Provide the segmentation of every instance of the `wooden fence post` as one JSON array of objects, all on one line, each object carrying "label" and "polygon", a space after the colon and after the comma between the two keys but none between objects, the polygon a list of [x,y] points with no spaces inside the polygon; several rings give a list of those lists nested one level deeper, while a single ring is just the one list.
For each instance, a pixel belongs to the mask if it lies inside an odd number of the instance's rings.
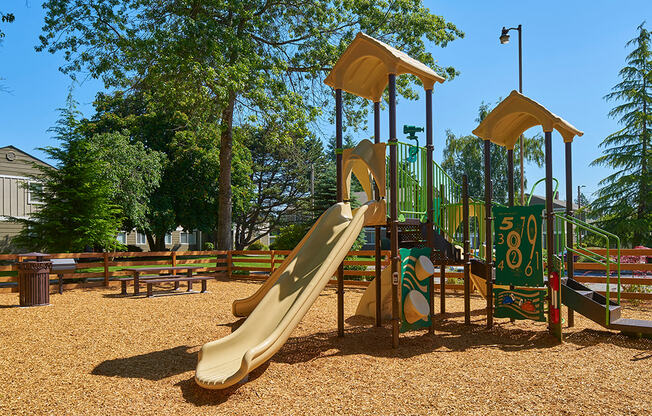
[{"label": "wooden fence post", "polygon": [[[22,262],[23,258],[21,256],[17,256],[16,259],[16,264],[13,265],[13,270],[18,271],[18,267],[17,263],[18,263]],[[15,278],[16,279],[17,287],[17,291],[20,292],[20,279],[17,274]]]},{"label": "wooden fence post", "polygon": [[108,252],[104,252],[103,254],[104,272],[104,287],[109,286],[109,259]]},{"label": "wooden fence post", "polygon": [[171,258],[172,266],[175,267],[177,266],[177,253],[174,251],[172,251],[171,256],[172,256]]},{"label": "wooden fence post", "polygon": [[275,266],[275,251],[273,250],[271,250],[270,261],[271,259],[270,268],[270,275],[274,272]]},{"label": "wooden fence post", "polygon": [[232,278],[232,252],[233,251],[229,250],[227,252],[227,278],[230,279]]}]

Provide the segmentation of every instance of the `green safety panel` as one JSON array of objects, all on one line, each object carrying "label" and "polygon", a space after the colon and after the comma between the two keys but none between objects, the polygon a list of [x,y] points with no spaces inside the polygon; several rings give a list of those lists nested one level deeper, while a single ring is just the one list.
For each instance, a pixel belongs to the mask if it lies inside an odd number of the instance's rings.
[{"label": "green safety panel", "polygon": [[429,302],[430,276],[417,276],[416,269],[416,263],[420,256],[425,256],[430,260],[431,252],[431,248],[403,248],[399,250],[401,261],[401,321],[400,332],[405,332],[430,327],[431,321],[429,314],[430,309]]},{"label": "green safety panel", "polygon": [[495,284],[534,287],[543,287],[543,256],[541,239],[542,233],[542,217],[543,205],[534,205],[532,206],[497,207],[492,208],[494,219],[495,264],[496,274]]},{"label": "green safety panel", "polygon": [[494,301],[494,316],[498,318],[528,319],[536,321],[545,322],[544,305],[546,294],[546,289],[493,289]]}]

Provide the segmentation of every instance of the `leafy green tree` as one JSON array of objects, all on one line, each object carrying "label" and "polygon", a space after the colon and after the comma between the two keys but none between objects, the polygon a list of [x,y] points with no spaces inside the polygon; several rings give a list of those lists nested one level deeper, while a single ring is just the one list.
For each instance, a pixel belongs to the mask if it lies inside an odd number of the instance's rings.
[{"label": "leafy green tree", "polygon": [[34,165],[42,173],[34,178],[42,184],[31,190],[46,204],[30,219],[16,219],[25,226],[14,241],[15,246],[36,250],[45,250],[53,252],[71,252],[83,251],[88,248],[113,249],[118,245],[115,235],[121,224],[120,207],[113,202],[115,188],[110,178],[105,175],[107,168],[94,152],[94,148],[81,132],[75,102],[69,94],[66,108],[60,109],[60,119],[52,130],[61,144],[61,148],[47,147],[42,149],[56,163],[57,167]]},{"label": "leafy green tree", "polygon": [[[265,125],[280,120],[301,126],[314,122],[321,114],[324,106],[331,110],[330,98],[333,92],[321,82],[358,31],[363,31],[403,50],[415,58],[453,77],[456,72],[453,67],[440,68],[427,50],[427,44],[442,46],[463,35],[454,25],[433,14],[418,1],[408,0],[370,2],[366,0],[340,1],[209,0],[172,2],[125,0],[119,4],[114,0],[48,0],[44,4],[47,14],[38,50],[63,51],[68,62],[61,70],[72,75],[84,69],[110,87],[143,86],[164,101],[184,111],[193,120],[216,123],[220,129],[220,156],[217,246],[224,249],[231,246],[233,137],[234,127],[243,122]],[[369,103],[346,94],[346,123],[360,126]],[[408,98],[416,97],[414,77],[400,77],[398,92]]]},{"label": "leafy green tree", "polygon": [[[0,22],[5,23],[12,23],[15,19],[15,15],[12,13],[7,13],[0,11]],[[4,31],[0,27],[0,44],[3,42],[5,35]],[[0,91],[3,92],[8,92],[9,90],[8,88],[1,84],[0,85]],[[2,78],[0,78],[0,80],[5,80]]]},{"label": "leafy green tree", "polygon": [[[12,23],[15,19],[15,15],[12,13],[7,13],[0,11],[0,21],[3,23]],[[0,31],[0,41],[5,37],[5,33],[1,28]]]},{"label": "leafy green tree", "polygon": [[612,88],[612,92],[605,96],[606,100],[620,102],[608,114],[617,119],[624,127],[620,130],[607,136],[600,145],[603,149],[603,155],[592,162],[592,166],[608,166],[616,171],[600,181],[596,199],[592,205],[592,209],[599,218],[598,225],[618,235],[632,246],[652,244],[651,226],[652,222],[652,199],[651,176],[652,150],[650,146],[650,132],[648,125],[651,120],[650,107],[652,103],[652,54],[649,30],[645,29],[644,23],[638,26],[638,36],[626,43],[628,47],[633,45],[634,49],[626,58],[627,64],[619,73],[622,81]]},{"label": "leafy green tree", "polygon": [[94,135],[88,139],[89,150],[102,165],[103,175],[113,186],[112,201],[120,207],[123,220],[123,228],[129,230],[134,228],[143,230],[148,228],[147,216],[150,211],[149,202],[152,194],[159,188],[165,157],[163,153],[145,148],[142,142],[131,143],[128,135],[119,133],[103,133]]},{"label": "leafy green tree", "polygon": [[[163,250],[165,246],[165,235],[180,225],[186,229],[213,233],[216,227],[216,218],[214,214],[218,208],[219,142],[219,127],[213,123],[190,124],[188,115],[175,109],[169,109],[152,99],[151,94],[137,90],[129,93],[119,91],[112,94],[99,94],[95,102],[96,114],[85,123],[86,134],[91,136],[98,133],[118,133],[128,135],[131,142],[142,145],[146,150],[164,155],[160,185],[150,196],[145,221],[138,226],[145,232],[151,250]],[[240,213],[243,209],[243,201],[248,200],[251,189],[250,168],[251,161],[247,148],[236,141],[234,145],[233,158],[234,174],[232,180],[234,211]]]},{"label": "leafy green tree", "polygon": [[284,125],[277,124],[263,128],[245,127],[236,130],[236,135],[241,136],[252,157],[252,173],[253,191],[247,205],[238,214],[234,214],[235,234],[235,248],[241,249],[261,237],[266,235],[273,229],[277,229],[282,222],[290,218],[300,221],[305,221],[306,206],[310,203],[310,177],[312,166],[319,172],[324,164],[323,147],[320,141],[310,136],[305,137],[305,132],[295,132],[287,131]]},{"label": "leafy green tree", "polygon": [[[468,177],[469,196],[483,199],[484,191],[484,145],[482,140],[473,135],[463,136],[456,136],[449,130],[447,134],[446,146],[443,151],[443,158],[442,167],[458,184],[462,184],[462,178],[465,173]],[[490,164],[491,168],[491,177],[493,185],[493,200],[506,204],[508,198],[507,152],[505,148],[492,143]],[[524,137],[524,155],[525,161],[534,163],[541,168],[544,159],[543,148],[543,137],[538,134],[532,137]],[[517,142],[514,149],[514,180],[515,188],[520,181],[519,158],[519,143]],[[477,123],[481,122],[491,110],[488,104],[482,103],[479,108]]]}]

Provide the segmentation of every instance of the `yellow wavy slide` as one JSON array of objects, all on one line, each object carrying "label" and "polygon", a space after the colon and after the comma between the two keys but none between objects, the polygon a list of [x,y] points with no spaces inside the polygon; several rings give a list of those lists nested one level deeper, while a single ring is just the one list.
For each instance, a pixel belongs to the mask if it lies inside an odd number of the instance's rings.
[{"label": "yellow wavy slide", "polygon": [[210,389],[220,389],[228,387],[242,380],[253,370],[272,357],[283,345],[334,274],[358,236],[364,225],[384,220],[385,212],[385,201],[371,201],[352,212],[349,203],[338,203],[329,208],[320,218],[295,250],[290,254],[289,258],[259,291],[251,297],[233,304],[233,310],[236,315],[250,314],[244,323],[233,333],[221,339],[204,344],[200,350],[195,379],[199,386]]}]

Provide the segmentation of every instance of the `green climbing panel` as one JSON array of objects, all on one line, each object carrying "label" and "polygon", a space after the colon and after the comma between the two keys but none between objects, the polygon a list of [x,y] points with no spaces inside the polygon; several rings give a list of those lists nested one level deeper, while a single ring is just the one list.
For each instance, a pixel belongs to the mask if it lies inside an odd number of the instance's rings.
[{"label": "green climbing panel", "polygon": [[494,219],[495,257],[496,276],[495,284],[534,287],[543,287],[542,245],[541,241],[542,229],[542,217],[543,205],[532,205],[534,206],[494,207],[492,211]]},{"label": "green climbing panel", "polygon": [[399,250],[401,261],[401,321],[400,332],[405,332],[418,329],[430,327],[431,323],[430,314],[429,297],[430,275],[423,275],[417,276],[417,262],[420,256],[425,256],[430,259],[431,253],[431,248],[413,248],[411,249],[403,248]]}]

